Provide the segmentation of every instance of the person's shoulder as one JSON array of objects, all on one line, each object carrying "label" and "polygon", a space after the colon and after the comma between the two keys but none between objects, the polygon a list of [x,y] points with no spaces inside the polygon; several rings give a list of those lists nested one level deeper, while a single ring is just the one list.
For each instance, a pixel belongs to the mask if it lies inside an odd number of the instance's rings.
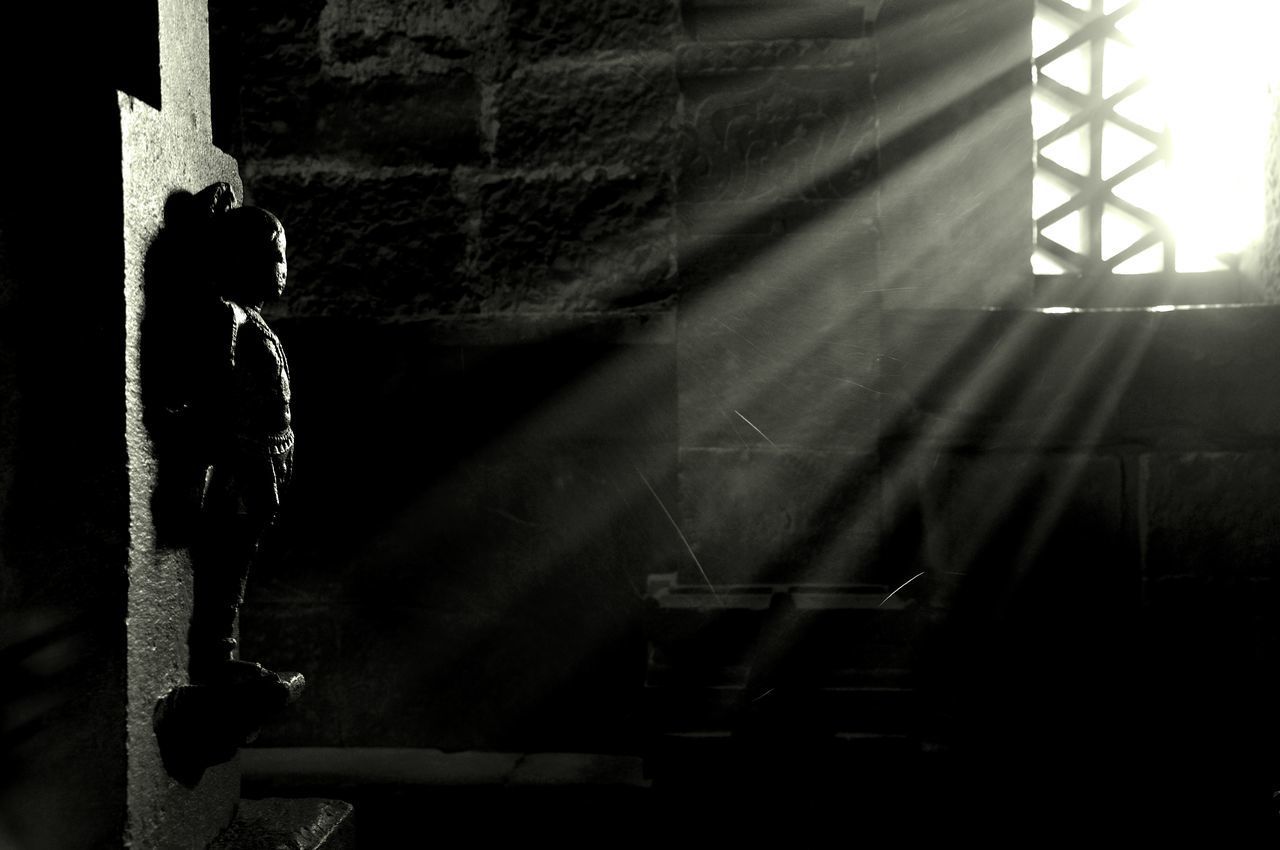
[{"label": "person's shoulder", "polygon": [[240,326],[249,321],[249,311],[234,302],[224,298],[218,298],[217,303],[216,310],[219,316],[220,320],[231,323],[234,326]]},{"label": "person's shoulder", "polygon": [[243,312],[244,316],[242,323],[253,328],[258,334],[272,341],[276,341],[276,335],[264,317],[259,310],[252,308],[242,308],[237,305],[232,305]]}]

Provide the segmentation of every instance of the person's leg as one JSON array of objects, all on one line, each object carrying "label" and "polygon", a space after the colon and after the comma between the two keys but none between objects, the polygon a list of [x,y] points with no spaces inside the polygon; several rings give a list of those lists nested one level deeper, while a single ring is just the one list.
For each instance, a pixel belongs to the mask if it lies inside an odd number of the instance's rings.
[{"label": "person's leg", "polygon": [[191,551],[194,581],[193,612],[189,637],[191,679],[195,684],[232,676],[236,665],[232,663],[236,647],[235,626],[250,567],[267,524],[244,514],[229,514],[217,518],[206,516],[197,540]]}]

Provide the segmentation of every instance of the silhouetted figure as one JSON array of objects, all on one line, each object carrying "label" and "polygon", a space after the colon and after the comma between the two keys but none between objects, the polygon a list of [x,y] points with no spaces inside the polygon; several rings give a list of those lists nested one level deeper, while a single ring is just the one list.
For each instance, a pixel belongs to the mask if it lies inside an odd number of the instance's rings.
[{"label": "silhouetted figure", "polygon": [[149,422],[160,460],[153,514],[160,538],[172,545],[189,545],[194,576],[194,597],[189,639],[191,685],[174,689],[157,702],[154,721],[166,767],[177,780],[194,786],[207,766],[230,759],[239,746],[255,737],[261,725],[299,696],[306,682],[300,673],[274,673],[255,662],[236,660],[235,626],[248,576],[264,538],[277,519],[292,473],[294,437],[291,429],[289,372],[283,346],[261,315],[262,304],[281,295],[287,279],[285,230],[274,214],[252,207],[237,208],[230,185],[218,182],[194,196],[177,196],[166,216],[166,231],[153,249],[148,292],[147,375]]},{"label": "silhouetted figure", "polygon": [[275,522],[292,474],[294,438],[290,423],[290,392],[288,367],[283,347],[260,313],[262,305],[283,293],[287,277],[285,231],[279,220],[267,211],[252,207],[233,208],[230,187],[219,183],[196,197],[210,200],[208,271],[216,303],[211,303],[207,340],[211,345],[210,357],[204,364],[203,385],[191,412],[205,467],[203,492],[192,548],[195,588],[190,640],[190,674],[194,684],[205,684],[270,674],[258,665],[234,660],[234,628],[249,571],[265,534]]}]

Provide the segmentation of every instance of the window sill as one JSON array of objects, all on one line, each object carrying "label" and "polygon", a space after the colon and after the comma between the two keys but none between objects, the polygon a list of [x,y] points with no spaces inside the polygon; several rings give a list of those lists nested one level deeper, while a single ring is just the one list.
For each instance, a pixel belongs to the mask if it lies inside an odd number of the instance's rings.
[{"label": "window sill", "polygon": [[1089,277],[1078,274],[1050,275],[1036,275],[1030,306],[1038,308],[1051,307],[1067,307],[1087,309],[1108,308],[1149,308],[1169,305],[1182,306],[1222,306],[1266,303],[1266,297],[1261,285],[1235,269],[1194,273],[1160,273],[1136,275],[1120,275],[1108,274]]}]

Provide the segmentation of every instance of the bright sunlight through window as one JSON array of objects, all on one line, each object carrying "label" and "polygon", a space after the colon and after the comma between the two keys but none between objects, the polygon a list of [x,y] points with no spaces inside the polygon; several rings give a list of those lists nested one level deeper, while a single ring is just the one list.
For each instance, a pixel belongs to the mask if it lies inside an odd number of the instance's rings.
[{"label": "bright sunlight through window", "polygon": [[1273,108],[1269,87],[1276,77],[1277,53],[1273,43],[1280,26],[1280,0],[1038,0],[1033,32],[1036,78],[1033,99],[1033,125],[1038,147],[1033,204],[1038,242],[1032,265],[1038,274],[1221,270],[1262,234],[1265,150]]}]

